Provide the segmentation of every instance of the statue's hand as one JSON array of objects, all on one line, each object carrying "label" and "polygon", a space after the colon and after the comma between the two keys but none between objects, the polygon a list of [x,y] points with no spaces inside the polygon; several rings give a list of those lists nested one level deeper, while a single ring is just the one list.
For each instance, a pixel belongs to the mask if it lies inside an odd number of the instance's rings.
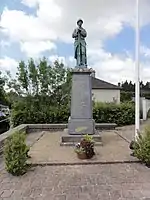
[{"label": "statue's hand", "polygon": [[81,29],[79,28],[78,27],[78,32],[81,33]]}]

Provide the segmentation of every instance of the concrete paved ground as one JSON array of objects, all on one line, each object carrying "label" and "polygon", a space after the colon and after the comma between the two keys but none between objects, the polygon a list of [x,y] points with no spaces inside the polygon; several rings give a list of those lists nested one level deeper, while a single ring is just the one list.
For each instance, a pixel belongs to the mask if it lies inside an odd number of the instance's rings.
[{"label": "concrete paved ground", "polygon": [[108,165],[95,165],[73,166],[55,166],[37,167],[33,170],[21,177],[13,177],[9,175],[3,170],[0,174],[0,199],[3,200],[143,200],[150,199],[150,169],[147,168],[139,164],[114,164]]},{"label": "concrete paved ground", "polygon": [[[32,146],[30,150],[31,160],[31,162],[36,164],[43,163],[57,163],[55,164],[64,163],[68,163],[89,162],[90,161],[79,161],[74,151],[74,147],[70,147],[60,146],[61,138],[61,136],[66,133],[58,132],[41,132],[39,133],[33,133],[29,134],[28,139],[28,141],[32,141]],[[101,133],[103,146],[96,146],[95,149],[96,155],[92,160],[91,158],[90,162],[96,163],[103,162],[118,162],[131,161],[135,161],[136,159],[131,156],[130,155],[131,152],[129,148],[129,145],[131,141],[134,137],[134,125],[130,125],[132,126],[127,126],[118,128],[114,131],[115,130],[109,131],[104,131]],[[141,130],[150,123],[150,121],[147,121],[141,124]]]},{"label": "concrete paved ground", "polygon": [[105,162],[115,162],[132,161],[136,160],[134,157],[130,156],[130,154],[129,143],[123,139],[116,133],[114,131],[110,131],[106,132],[106,130],[102,135],[102,140],[103,146],[95,146],[95,150],[96,156],[89,160],[80,160],[78,159],[76,154],[74,151],[74,145],[73,147],[65,146],[60,146],[61,136],[62,136],[62,132],[45,132],[37,142],[35,142],[31,148],[29,153],[31,157],[30,161],[35,164],[49,163],[53,164],[54,163],[58,164],[71,163],[69,164],[78,163],[85,163],[90,162],[94,163]]},{"label": "concrete paved ground", "polygon": [[[14,177],[6,172],[4,168],[3,162],[0,158],[0,200],[143,200],[150,200],[150,169],[149,169],[142,165],[137,163],[127,164],[117,164],[85,165],[63,166],[49,166],[32,168],[29,172],[21,177]],[[104,147],[99,147],[102,149],[97,149],[98,157],[105,160],[109,158],[115,160],[122,157],[128,159],[129,157],[130,151],[128,147],[128,142],[120,137],[120,136],[124,137],[130,141],[133,137],[134,133],[134,126],[121,127],[116,133],[111,131],[109,132],[103,137]],[[48,140],[51,134],[34,133],[29,135],[27,141],[32,146],[31,151],[35,162],[39,158],[44,160],[52,158],[55,161],[65,161],[61,154],[58,151],[53,157],[49,157],[57,150],[56,145],[56,134],[53,141]],[[69,154],[68,154],[66,149],[64,154],[69,156],[64,159],[70,159],[70,155],[74,156],[72,160],[76,159],[75,154],[72,149]],[[43,146],[38,149],[41,144]],[[52,147],[49,146],[53,143]]]}]

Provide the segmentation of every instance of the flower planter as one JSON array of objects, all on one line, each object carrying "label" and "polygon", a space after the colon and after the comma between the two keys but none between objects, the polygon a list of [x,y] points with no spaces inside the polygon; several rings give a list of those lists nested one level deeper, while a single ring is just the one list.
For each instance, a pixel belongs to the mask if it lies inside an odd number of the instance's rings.
[{"label": "flower planter", "polygon": [[78,158],[81,159],[87,159],[86,153],[84,152],[82,153],[77,153]]},{"label": "flower planter", "polygon": [[75,149],[76,154],[77,152],[77,157],[80,159],[90,159],[95,155],[94,148],[94,143],[91,136],[85,135],[83,139],[82,139],[80,143],[76,144]]}]

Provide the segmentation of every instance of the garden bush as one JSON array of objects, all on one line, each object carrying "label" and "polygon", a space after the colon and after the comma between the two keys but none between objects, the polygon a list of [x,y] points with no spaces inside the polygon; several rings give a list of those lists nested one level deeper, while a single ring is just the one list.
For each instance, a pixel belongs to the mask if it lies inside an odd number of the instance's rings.
[{"label": "garden bush", "polygon": [[53,107],[55,106],[46,105],[43,103],[42,102],[38,103],[33,102],[29,103],[25,101],[24,102],[20,101],[22,102],[18,102],[13,106],[11,119],[14,127],[15,127],[21,124],[34,124],[41,123],[39,124],[48,123],[65,123],[68,121],[69,113],[69,108],[65,106]]},{"label": "garden bush", "polygon": [[133,93],[131,92],[121,91],[120,94],[120,100],[121,102],[125,102],[132,101]]},{"label": "garden bush", "polygon": [[119,126],[126,125],[134,124],[135,118],[135,108],[134,103],[130,102],[126,103],[117,104],[109,103],[95,103],[95,105],[93,111],[93,117],[97,123],[115,123]]},{"label": "garden bush", "polygon": [[[45,105],[45,104],[41,102],[38,106],[32,103],[28,103],[24,102],[18,103],[13,107],[12,112],[12,122],[14,126],[16,126],[22,124],[26,124],[47,123],[67,123],[70,115],[70,110],[69,106],[60,105],[59,107],[49,106],[51,105]],[[116,105],[118,104],[108,103],[94,103],[93,114],[93,118],[95,119],[96,123],[115,123],[119,126],[126,125],[134,124],[135,118],[135,114],[134,103],[123,103]]]},{"label": "garden bush", "polygon": [[148,166],[150,166],[150,126],[148,126],[145,130],[143,134],[140,134],[140,136],[134,146],[134,148],[133,152],[134,156],[136,156],[140,161],[144,163]]},{"label": "garden bush", "polygon": [[29,147],[26,144],[26,140],[25,142],[26,137],[25,133],[17,132],[16,132],[11,135],[11,136],[6,139],[4,147],[4,155],[6,170],[13,175],[20,176],[18,175],[23,175],[27,170],[28,166],[27,163]]}]

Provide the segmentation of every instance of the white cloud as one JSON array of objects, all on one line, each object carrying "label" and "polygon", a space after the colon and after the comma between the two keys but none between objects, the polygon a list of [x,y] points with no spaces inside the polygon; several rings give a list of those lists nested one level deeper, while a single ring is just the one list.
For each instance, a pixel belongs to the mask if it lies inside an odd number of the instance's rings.
[{"label": "white cloud", "polygon": [[150,58],[150,48],[149,48],[145,46],[141,46],[141,49],[140,50],[142,55],[147,58]]},{"label": "white cloud", "polygon": [[53,54],[55,55],[51,55],[49,58],[49,61],[53,63],[54,61],[58,60],[59,62],[64,64],[65,66],[73,68],[75,65],[75,61],[73,57],[72,56],[68,57],[60,56]]},{"label": "white cloud", "polygon": [[5,71],[9,71],[14,75],[16,73],[17,69],[18,63],[15,59],[5,56],[4,58],[0,58],[0,71],[5,72]]},{"label": "white cloud", "polygon": [[[55,0],[22,0],[22,3],[30,7],[35,7],[37,10],[36,15],[27,15],[25,12],[17,10],[10,10],[6,7],[1,15],[0,26],[3,26],[2,32],[9,37],[11,41],[19,41],[21,48],[28,56],[37,56],[46,50],[56,49],[55,44],[56,41],[73,42],[71,36],[72,32],[76,25],[76,21],[79,17],[84,19],[84,26],[88,32],[87,42],[88,46],[89,62],[94,64],[92,66],[97,72],[97,76],[109,81],[116,82],[126,79],[134,79],[134,71],[135,67],[133,58],[129,54],[119,55],[113,55],[103,49],[103,42],[109,38],[112,38],[118,34],[123,29],[124,25],[135,26],[135,0],[97,0],[93,1],[89,0],[85,1]],[[150,6],[150,0],[142,0],[140,3],[140,23],[142,27],[150,22],[149,14]],[[149,63],[141,63],[144,72],[143,79],[150,78],[147,74],[149,69]],[[72,57],[68,58],[64,58],[66,62],[70,64],[74,63],[74,59]],[[149,50],[143,49],[143,54],[149,56]],[[50,57],[50,60],[60,57],[55,55]]]},{"label": "white cloud", "polygon": [[[105,50],[101,48],[101,49],[99,52],[95,51],[90,51],[89,54],[89,61],[91,61],[95,64],[92,66],[96,71],[96,75],[97,77],[107,81],[109,81],[115,84],[126,80],[135,82],[135,75],[136,77],[135,68],[135,62],[133,56],[128,52],[127,51],[124,55],[120,54],[111,54],[110,52],[106,52]],[[150,80],[150,61],[149,59],[147,60],[140,59],[140,79],[144,81],[145,82]],[[145,56],[145,54],[142,50],[141,53],[141,54]],[[148,51],[147,47],[146,50]]]},{"label": "white cloud", "polygon": [[10,42],[9,42],[5,40],[1,40],[0,43],[0,47],[2,48],[9,47],[10,46]]},{"label": "white cloud", "polygon": [[[96,72],[96,77],[109,82],[116,84],[118,84],[118,82],[126,81],[126,80],[135,82],[135,63],[132,56],[128,54],[127,56],[125,55],[114,55],[101,49],[98,53],[95,49],[95,51],[90,51],[89,54],[89,62],[93,62],[94,63],[91,67],[89,64],[89,68],[92,67]],[[140,79],[144,82],[149,81],[150,77],[150,61],[146,62],[141,61],[140,66]],[[62,57],[56,56],[58,55],[54,55],[49,58],[52,62],[56,60],[56,59],[61,62],[61,61],[65,64],[72,67],[74,66],[75,62],[73,57],[68,58]]]},{"label": "white cloud", "polygon": [[33,7],[37,6],[38,2],[37,0],[22,0],[21,3],[29,7]]},{"label": "white cloud", "polygon": [[21,50],[22,52],[26,52],[29,57],[33,57],[34,58],[40,56],[40,53],[42,53],[47,50],[54,50],[56,49],[56,45],[53,43],[49,41],[36,41],[38,42],[32,41],[34,42],[21,42]]},{"label": "white cloud", "polygon": [[[66,42],[72,42],[71,35],[72,31],[76,24],[76,20],[81,16],[85,21],[85,26],[88,31],[88,40],[94,42],[92,41],[102,40],[115,35],[121,31],[124,23],[133,24],[134,15],[135,7],[135,0],[104,0],[95,0],[94,2],[90,0],[81,2],[78,0],[74,2],[69,0],[54,0],[24,0],[21,2],[30,7],[37,6],[37,16],[29,15],[22,11],[16,10],[10,10],[6,7],[2,13],[0,25],[3,27],[3,31],[14,40],[21,40],[25,41],[38,40],[49,40],[47,39],[55,40],[59,39]],[[141,21],[143,21],[149,13],[149,9],[150,2],[143,0],[141,3]]]},{"label": "white cloud", "polygon": [[57,62],[63,63],[65,66],[67,64],[66,59],[65,57],[56,55],[52,55],[49,57],[49,61],[53,63],[54,62],[57,60],[59,61]]}]

